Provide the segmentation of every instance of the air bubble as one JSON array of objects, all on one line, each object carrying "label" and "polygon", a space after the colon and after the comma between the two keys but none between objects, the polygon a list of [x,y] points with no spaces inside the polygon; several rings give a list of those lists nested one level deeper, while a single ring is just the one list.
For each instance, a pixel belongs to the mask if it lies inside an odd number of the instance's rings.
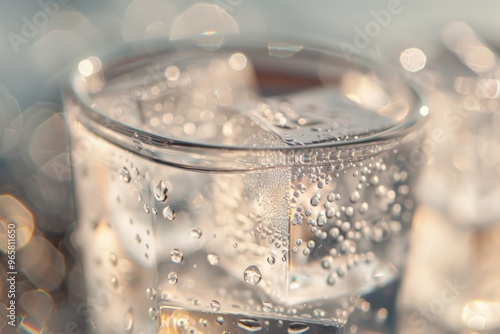
[{"label": "air bubble", "polygon": [[329,207],[326,211],[326,217],[329,218],[333,218],[335,215],[335,211],[334,209],[330,207],[330,209]]},{"label": "air bubble", "polygon": [[173,249],[170,254],[171,256],[171,260],[175,263],[181,263],[183,260],[183,253],[178,249]]},{"label": "air bubble", "polygon": [[339,277],[344,277],[347,271],[347,266],[345,265],[341,265],[337,270],[337,272],[336,272]]},{"label": "air bubble", "polygon": [[313,196],[315,197],[312,197],[310,202],[312,206],[318,206],[320,204],[320,200],[317,196]]},{"label": "air bubble", "polygon": [[132,309],[129,309],[126,313],[124,317],[124,329],[126,332],[130,332],[132,330],[133,324],[133,314]]},{"label": "air bubble", "polygon": [[267,258],[267,262],[271,265],[274,265],[276,261],[274,257],[275,256],[270,256]]},{"label": "air bubble", "polygon": [[329,232],[329,236],[333,239],[335,239],[340,235],[340,231],[337,227],[333,227]]},{"label": "air bubble", "polygon": [[363,214],[367,212],[369,207],[368,204],[369,203],[363,202],[360,207],[359,210],[360,213]]},{"label": "air bubble", "polygon": [[355,203],[359,201],[360,197],[360,195],[358,191],[356,191],[352,193],[350,197],[350,201],[351,203]]},{"label": "air bubble", "polygon": [[327,222],[327,220],[325,216],[321,215],[319,215],[317,219],[317,225],[320,227],[324,226]]},{"label": "air bubble", "polygon": [[354,208],[350,206],[348,207],[347,207],[345,211],[346,215],[346,216],[351,217],[354,215]]},{"label": "air bubble", "polygon": [[167,192],[168,194],[168,190],[166,185],[164,181],[162,180],[160,180],[154,190],[154,195],[157,201],[164,202],[168,197]]},{"label": "air bubble", "polygon": [[257,266],[251,265],[245,269],[243,276],[246,283],[253,286],[258,284],[261,280],[262,279],[262,275]]}]

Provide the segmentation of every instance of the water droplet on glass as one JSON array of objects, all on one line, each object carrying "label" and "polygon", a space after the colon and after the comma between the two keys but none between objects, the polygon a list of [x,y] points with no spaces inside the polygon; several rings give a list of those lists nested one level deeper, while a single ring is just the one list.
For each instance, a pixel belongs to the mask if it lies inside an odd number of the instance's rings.
[{"label": "water droplet on glass", "polygon": [[224,318],[222,316],[218,316],[216,317],[216,321],[219,325],[223,325],[224,321]]},{"label": "water droplet on glass", "polygon": [[246,318],[242,318],[244,319],[239,319],[237,326],[247,332],[256,332],[262,330],[262,326],[256,319]]},{"label": "water droplet on glass", "polygon": [[301,334],[306,333],[309,329],[310,328],[307,324],[299,322],[294,322],[290,324],[287,331],[288,334]]},{"label": "water droplet on glass", "polygon": [[112,265],[116,265],[117,263],[117,257],[115,253],[111,252],[109,255],[109,260]]},{"label": "water droplet on glass", "polygon": [[133,314],[132,309],[129,309],[126,313],[124,317],[124,329],[126,332],[130,332],[132,330],[133,324]]},{"label": "water droplet on glass", "polygon": [[143,206],[145,213],[149,213],[150,211],[150,206],[148,204],[144,204],[144,208]]},{"label": "water droplet on glass", "polygon": [[196,239],[200,239],[202,235],[202,230],[199,228],[193,228],[191,231],[191,237],[192,237]]},{"label": "water droplet on glass", "polygon": [[[188,333],[187,331],[188,329],[189,323],[189,319],[184,317],[178,317],[176,321],[176,326],[179,331],[183,333]],[[192,333],[193,333],[193,331],[189,332]]]},{"label": "water droplet on glass", "polygon": [[167,206],[163,209],[162,213],[163,217],[170,221],[173,221],[175,218],[176,217],[176,213],[168,206]]},{"label": "water droplet on glass", "polygon": [[131,178],[129,170],[125,167],[122,167],[119,171],[119,173],[120,177],[123,182],[128,183],[131,181]]},{"label": "water droplet on glass", "polygon": [[271,265],[275,264],[275,260],[276,261],[274,257],[273,256],[269,256],[267,259],[267,262]]},{"label": "water droplet on glass", "polygon": [[118,286],[118,281],[116,277],[112,275],[111,276],[109,280],[110,283],[113,288],[117,288]]},{"label": "water droplet on glass", "polygon": [[221,308],[221,304],[216,300],[212,300],[210,303],[210,307],[212,310],[212,311],[216,312],[220,310]]},{"label": "water droplet on glass", "polygon": [[157,318],[157,313],[155,308],[154,307],[150,307],[152,308],[149,308],[148,313],[150,317],[154,320]]},{"label": "water droplet on glass", "polygon": [[178,263],[182,262],[183,258],[183,254],[179,249],[175,249],[171,251],[170,256],[171,254],[171,259],[174,263]]},{"label": "water droplet on glass", "polygon": [[158,212],[157,208],[153,208],[152,211],[153,214],[156,215],[158,214]]},{"label": "water droplet on glass", "polygon": [[208,255],[207,253],[207,259],[210,264],[214,266],[218,264],[220,258],[218,254],[213,253],[209,253]]},{"label": "water droplet on glass", "polygon": [[273,304],[269,301],[263,301],[263,308],[264,312],[268,313],[272,312],[273,308]]},{"label": "water droplet on glass", "polygon": [[244,272],[244,279],[247,284],[252,285],[257,285],[260,281],[262,277],[262,275],[260,271],[256,266],[252,265],[248,267],[247,267],[245,271]]},{"label": "water droplet on glass", "polygon": [[146,294],[150,300],[154,300],[156,296],[156,290],[153,288],[147,288],[146,290]]},{"label": "water droplet on glass", "polygon": [[164,181],[162,179],[157,185],[154,190],[154,195],[157,201],[164,202],[168,197],[167,192],[168,194],[168,190],[166,185]]},{"label": "water droplet on glass", "polygon": [[207,327],[208,323],[208,321],[206,319],[202,318],[201,319],[200,317],[199,322],[203,327]]},{"label": "water droplet on glass", "polygon": [[176,272],[171,272],[167,275],[167,279],[169,283],[173,285],[177,284],[178,280],[178,276]]}]

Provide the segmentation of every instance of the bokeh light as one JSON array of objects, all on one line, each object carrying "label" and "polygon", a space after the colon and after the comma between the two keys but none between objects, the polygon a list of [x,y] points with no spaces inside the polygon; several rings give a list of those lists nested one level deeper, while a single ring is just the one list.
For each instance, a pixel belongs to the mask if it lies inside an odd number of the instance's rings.
[{"label": "bokeh light", "polygon": [[196,4],[191,7],[177,16],[172,24],[169,36],[171,40],[184,39],[192,39],[200,46],[209,50],[215,50],[221,47],[224,43],[226,35],[239,34],[239,27],[237,21],[224,9],[214,4]]},{"label": "bokeh light", "polygon": [[22,249],[30,240],[33,234],[34,228],[34,220],[32,212],[20,201],[16,198],[10,195],[0,195],[0,249],[3,253],[7,251],[7,231],[11,230],[8,225],[15,224],[16,247],[18,250]]},{"label": "bokeh light", "polygon": [[5,155],[16,146],[20,138],[23,122],[23,117],[18,102],[15,97],[10,94],[7,90],[6,87],[0,84],[0,156]]},{"label": "bokeh light", "polygon": [[401,52],[400,59],[401,64],[406,71],[413,72],[417,72],[421,70],[425,67],[426,61],[426,57],[424,53],[421,49],[417,48],[410,48]]},{"label": "bokeh light", "polygon": [[24,251],[19,254],[19,270],[22,270],[32,283],[39,289],[47,291],[51,291],[58,287],[64,277],[66,269],[64,259],[64,255],[57,249],[46,239],[35,235],[25,247]]}]

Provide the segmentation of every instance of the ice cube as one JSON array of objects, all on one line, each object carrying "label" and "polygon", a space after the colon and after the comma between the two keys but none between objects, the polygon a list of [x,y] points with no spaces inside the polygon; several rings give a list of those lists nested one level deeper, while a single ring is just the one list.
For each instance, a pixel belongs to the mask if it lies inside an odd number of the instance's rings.
[{"label": "ice cube", "polygon": [[393,120],[380,114],[375,110],[371,110],[348,98],[338,86],[326,86],[320,88],[312,89],[291,95],[267,99],[257,102],[251,102],[239,108],[251,110],[251,116],[257,120],[281,139],[290,145],[303,145],[345,140],[349,138],[362,137],[378,131],[381,131],[393,125]]}]

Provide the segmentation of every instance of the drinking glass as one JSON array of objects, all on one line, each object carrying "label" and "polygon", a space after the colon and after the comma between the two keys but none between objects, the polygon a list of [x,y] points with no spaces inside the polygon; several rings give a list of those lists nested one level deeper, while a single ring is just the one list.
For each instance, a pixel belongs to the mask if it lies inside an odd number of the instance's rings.
[{"label": "drinking glass", "polygon": [[411,248],[408,259],[408,270],[401,290],[399,308],[401,316],[400,324],[401,334],[433,333],[498,333],[500,329],[500,275],[498,256],[500,249],[500,213],[498,203],[500,199],[500,141],[499,59],[494,50],[473,29],[463,22],[454,22],[445,26],[442,32],[442,45],[435,50],[435,59],[431,60],[427,70],[413,74],[414,79],[428,91],[428,104],[434,112],[430,118],[428,135],[422,143],[422,150],[429,161],[422,170],[417,196],[421,206],[416,210]]},{"label": "drinking glass", "polygon": [[369,301],[369,297],[398,280],[405,262],[408,234],[415,205],[412,190],[418,169],[411,165],[411,157],[422,136],[422,123],[429,110],[397,70],[354,57],[345,57],[341,50],[283,38],[227,36],[213,44],[188,39],[128,46],[110,55],[89,57],[78,62],[65,94],[78,219],[75,241],[81,251],[88,298],[87,314],[92,327],[99,333],[342,333],[351,312],[374,315],[381,323],[391,318],[390,297]]}]

